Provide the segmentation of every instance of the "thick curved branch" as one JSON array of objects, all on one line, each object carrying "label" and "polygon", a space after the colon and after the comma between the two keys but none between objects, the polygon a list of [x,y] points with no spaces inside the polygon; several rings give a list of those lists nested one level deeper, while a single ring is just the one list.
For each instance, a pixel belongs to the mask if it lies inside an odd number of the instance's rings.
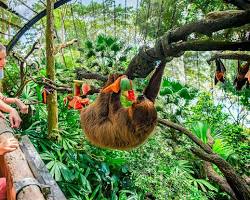
[{"label": "thick curved branch", "polygon": [[185,134],[187,136],[200,147],[206,152],[208,153],[212,153],[212,151],[209,145],[208,145],[204,143],[190,131],[183,127],[177,124],[170,121],[165,120],[161,119],[158,119],[158,121],[159,123],[174,129],[180,131],[180,132]]},{"label": "thick curved branch", "polygon": [[243,26],[244,25],[250,23],[250,10],[245,11],[240,11],[237,13],[227,13],[226,17],[221,16],[220,18],[212,20],[205,19],[198,22],[193,23],[185,25],[174,30],[170,30],[157,40],[153,48],[142,48],[138,54],[133,58],[128,67],[126,73],[131,80],[137,77],[145,78],[153,69],[156,65],[156,61],[165,59],[169,61],[174,57],[178,57],[186,51],[192,50],[197,51],[225,50],[250,50],[249,42],[238,42],[208,41],[195,41],[185,42],[190,34],[195,33],[199,33],[207,35],[211,35],[212,33],[223,29]]},{"label": "thick curved branch", "polygon": [[223,50],[242,51],[249,51],[250,49],[250,41],[240,42],[231,42],[203,40],[204,41],[194,41],[179,43],[172,46],[174,47],[170,48],[169,49],[169,54],[175,56],[182,51],[204,51],[219,50]]},{"label": "thick curved branch", "polygon": [[220,186],[222,190],[228,194],[235,200],[236,198],[235,194],[230,186],[227,182],[225,178],[219,175],[213,168],[211,163],[206,161],[204,163],[204,169],[207,175],[208,179],[216,183]]},{"label": "thick curved branch", "polygon": [[250,56],[249,54],[237,53],[218,53],[214,54],[208,61],[207,59],[208,64],[211,64],[211,62],[218,58],[223,59],[228,59],[237,60],[248,61],[250,60]]},{"label": "thick curved branch", "polygon": [[201,51],[224,50],[231,50],[235,51],[244,50],[250,50],[250,41],[240,42],[233,42],[215,41],[207,40],[195,41],[197,40],[186,42],[181,42],[168,45],[166,41],[159,40],[155,47],[147,49],[143,49],[133,58],[128,67],[126,73],[130,79],[135,79],[133,78],[139,77],[143,78],[147,76],[154,68],[156,61],[165,59],[170,60],[174,57],[178,57],[186,51]]},{"label": "thick curved branch", "polygon": [[224,0],[224,2],[232,4],[240,9],[245,10],[250,9],[250,4],[249,0],[248,2],[245,0]]},{"label": "thick curved branch", "polygon": [[[248,186],[246,181],[238,175],[232,166],[225,160],[217,154],[213,153],[209,145],[205,144],[191,132],[185,128],[179,125],[169,121],[161,119],[158,119],[158,122],[169,127],[179,131],[183,133],[196,143],[200,148],[195,147],[191,148],[191,151],[197,156],[203,160],[214,164],[218,167],[225,177],[228,184],[231,188],[233,192],[238,200],[246,200],[250,199],[250,190]],[[211,145],[213,141],[209,137],[209,141],[210,145]]]},{"label": "thick curved branch", "polygon": [[[250,23],[250,10],[245,11],[229,12],[226,16],[220,15],[220,17],[212,20],[208,19],[204,19],[198,22],[188,24],[173,30],[170,30],[157,40],[155,45],[153,48],[149,48],[145,47],[141,48],[138,54],[134,56],[130,63],[126,72],[125,73],[131,80],[137,77],[144,78],[152,71],[153,71],[158,61],[163,60],[170,61],[174,57],[178,57],[182,55],[185,51],[200,51],[223,50],[250,50],[250,42],[230,42],[206,40],[204,41],[193,41],[185,42],[190,34],[195,33],[199,33],[207,35],[211,35],[212,33],[223,29],[243,26],[244,25]],[[81,78],[91,79],[95,79],[104,81],[108,80],[98,74],[93,75],[85,71],[84,72],[78,71],[77,74],[77,79],[83,79]]]},{"label": "thick curved branch", "polygon": [[250,199],[250,190],[248,186],[246,181],[238,175],[232,166],[226,161],[218,155],[213,153],[214,154],[209,154],[195,147],[190,150],[193,152],[193,153],[203,160],[210,162],[214,164],[218,167],[225,177],[228,183],[234,192],[238,200],[246,200]]},{"label": "thick curved branch", "polygon": [[207,35],[211,35],[214,32],[224,29],[232,28],[242,26],[249,23],[250,19],[250,10],[246,10],[248,11],[239,11],[238,13],[234,13],[234,11],[232,14],[228,13],[226,17],[222,17],[214,20],[210,20],[204,19],[200,21],[185,25],[176,29],[172,31],[171,32],[169,39],[172,42],[176,42],[182,40],[186,40],[188,36],[192,33],[198,33]]},{"label": "thick curved branch", "polygon": [[104,82],[107,81],[107,77],[96,73],[87,72],[85,69],[81,69],[79,68],[75,70],[76,74],[76,78],[77,80],[88,79],[94,79],[99,80]]}]

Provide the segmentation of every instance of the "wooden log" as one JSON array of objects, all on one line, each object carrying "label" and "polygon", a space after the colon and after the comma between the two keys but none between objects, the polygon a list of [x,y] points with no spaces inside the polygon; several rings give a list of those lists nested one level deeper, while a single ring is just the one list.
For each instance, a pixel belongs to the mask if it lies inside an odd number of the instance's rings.
[{"label": "wooden log", "polygon": [[[15,187],[13,183],[15,183],[21,181],[26,178],[34,178],[34,177],[30,169],[26,159],[20,148],[19,148],[14,151],[9,153],[7,153],[1,158],[1,162],[0,163],[2,173],[7,179],[7,196],[8,200],[45,200],[45,199],[40,189],[37,185],[31,185],[27,186],[20,191],[16,197],[16,191]],[[0,118],[0,140],[14,137],[12,129],[8,126],[6,121],[2,118]]]},{"label": "wooden log", "polygon": [[[20,145],[22,150],[25,155],[31,169],[35,177],[39,182],[40,183],[45,185],[50,186],[51,195],[47,195],[49,196],[47,197],[53,197],[53,200],[67,200],[66,198],[59,187],[56,182],[51,175],[46,167],[45,163],[43,162],[35,148],[29,139],[28,136],[22,136]],[[47,199],[48,200],[50,198],[47,198]]]}]

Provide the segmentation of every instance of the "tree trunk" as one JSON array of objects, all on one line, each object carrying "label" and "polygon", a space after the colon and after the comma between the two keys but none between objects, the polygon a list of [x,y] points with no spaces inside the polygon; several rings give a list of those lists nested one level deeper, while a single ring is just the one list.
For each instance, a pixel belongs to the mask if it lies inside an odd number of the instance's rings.
[{"label": "tree trunk", "polygon": [[[47,76],[50,80],[55,81],[55,68],[54,49],[53,41],[54,39],[54,30],[53,32],[54,26],[53,12],[54,4],[54,0],[47,0],[47,14],[46,35],[46,55],[47,65],[46,72]],[[54,90],[47,95],[47,100],[48,120],[48,137],[51,138],[57,138],[58,134],[58,118],[57,97],[57,92],[58,91]]]}]

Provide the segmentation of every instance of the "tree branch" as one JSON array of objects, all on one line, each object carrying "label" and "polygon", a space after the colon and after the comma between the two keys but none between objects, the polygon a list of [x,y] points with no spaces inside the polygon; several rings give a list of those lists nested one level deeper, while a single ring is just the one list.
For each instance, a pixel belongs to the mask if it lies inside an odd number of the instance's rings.
[{"label": "tree branch", "polygon": [[210,162],[205,161],[204,164],[204,169],[207,175],[208,179],[216,183],[220,186],[223,191],[230,195],[233,199],[237,199],[235,195],[235,194],[230,186],[227,182],[225,178],[219,175],[213,168]]},{"label": "tree branch", "polygon": [[214,153],[209,154],[198,148],[195,147],[190,150],[194,153],[194,154],[203,160],[206,161],[210,162],[216,165],[220,170],[222,172],[231,188],[234,192],[237,199],[242,200],[246,200],[250,199],[250,190],[248,186],[246,181],[241,177],[237,174],[233,167],[225,160],[218,155]]},{"label": "tree branch", "polygon": [[169,61],[174,57],[178,57],[184,53],[184,51],[195,51],[228,50],[249,50],[250,48],[249,42],[234,42],[212,41],[207,40],[205,41],[195,41],[185,42],[190,34],[195,33],[199,33],[207,35],[211,35],[212,33],[223,29],[237,27],[242,26],[250,22],[250,10],[245,11],[240,11],[232,14],[228,13],[226,17],[221,16],[217,19],[212,20],[206,19],[194,23],[188,24],[173,30],[171,30],[166,33],[160,38],[156,42],[153,48],[142,48],[137,55],[134,56],[127,69],[126,73],[131,80],[137,77],[144,78],[153,70],[156,65],[156,61],[159,61],[165,59]]},{"label": "tree branch", "polygon": [[77,42],[77,39],[73,39],[65,43],[60,44],[55,47],[54,54],[55,55],[61,50],[67,47],[72,45]]},{"label": "tree branch", "polygon": [[1,31],[0,30],[0,34],[13,37],[15,35],[7,34],[9,33],[5,33]]},{"label": "tree branch", "polygon": [[240,9],[245,10],[250,9],[250,4],[249,0],[248,2],[245,0],[224,0],[224,2],[232,4]]},{"label": "tree branch", "polygon": [[[21,83],[20,88],[21,90],[17,91],[19,92],[17,93],[22,92],[22,91],[24,87],[23,87],[25,84],[25,78],[26,74],[24,70],[26,65],[27,65],[27,60],[30,55],[35,51],[33,50],[39,49],[39,47],[37,47],[37,45],[39,42],[40,41],[36,41],[32,46],[32,47],[29,52],[28,52],[24,58],[22,57],[16,53],[12,51],[11,54],[13,57],[19,61],[20,73],[20,77]],[[34,65],[32,64],[28,66]]]},{"label": "tree branch", "polygon": [[[39,80],[36,79],[32,77],[30,77],[32,81],[33,80],[36,83],[40,85],[43,85],[47,87],[57,91],[60,92],[65,92],[72,93],[73,91],[74,90],[70,87],[72,86],[65,85],[61,85],[49,79],[44,77]],[[90,85],[91,89],[88,93],[87,95],[93,95],[91,94],[99,93],[100,92],[100,88],[96,88],[93,86],[91,86]]]},{"label": "tree branch", "polygon": [[51,80],[50,79],[42,78],[40,79],[42,80],[38,80],[30,76],[30,77],[33,81],[39,85],[44,85],[54,90],[60,91],[63,92],[71,92],[73,91],[71,87],[63,85],[64,86],[57,84]]},{"label": "tree branch", "polygon": [[234,13],[227,13],[226,17],[220,16],[222,17],[213,20],[205,19],[204,19],[200,21],[188,24],[178,28],[172,31],[170,31],[169,41],[173,42],[177,42],[181,40],[185,41],[190,34],[194,33],[198,33],[206,35],[210,35],[214,32],[224,29],[232,28],[242,26],[249,23],[250,19],[250,10],[246,10],[248,11],[239,11],[238,13],[232,12]]},{"label": "tree branch", "polygon": [[78,69],[75,70],[77,78],[76,78],[77,80],[88,79],[94,79],[99,80],[104,82],[107,81],[108,78],[99,74],[95,73],[87,72],[86,70],[78,68]]},{"label": "tree branch", "polygon": [[211,62],[218,58],[223,59],[241,60],[244,61],[250,61],[250,56],[249,54],[237,53],[218,53],[214,54],[208,61],[207,59],[208,64],[211,64]]},{"label": "tree branch", "polygon": [[26,55],[24,58],[24,60],[28,60],[27,59],[34,51],[35,50],[40,48],[37,46],[39,43],[39,41],[35,41],[37,42],[33,42],[35,43],[33,44],[31,49],[30,50]]},{"label": "tree branch", "polygon": [[14,57],[16,59],[21,63],[26,63],[27,65],[27,61],[26,61],[29,56],[35,51],[33,50],[39,49],[39,47],[37,47],[37,45],[39,42],[40,41],[36,41],[32,46],[32,47],[26,55],[27,56],[22,57],[22,56],[15,52],[14,51],[10,52],[10,55]]},{"label": "tree branch", "polygon": [[159,119],[158,120],[159,123],[174,129],[180,131],[180,132],[185,134],[187,136],[200,147],[206,152],[208,153],[212,153],[212,151],[209,145],[208,145],[204,143],[190,131],[183,127],[177,124],[167,120]]},{"label": "tree branch", "polygon": [[[161,119],[157,119],[159,123],[175,129],[183,133],[187,136],[198,145],[201,149],[196,147],[192,147],[190,150],[196,155],[203,160],[214,164],[218,167],[225,177],[228,184],[230,186],[234,193],[237,199],[242,200],[246,200],[250,199],[250,190],[248,186],[246,181],[238,175],[232,166],[225,160],[217,154],[213,153],[209,145],[205,144],[191,132],[185,128],[179,125],[169,121]],[[211,146],[213,142],[213,141],[211,137],[210,138],[210,134],[208,131],[208,141]]]},{"label": "tree branch", "polygon": [[152,48],[148,49],[144,48],[132,59],[125,74],[131,79],[138,77],[144,78],[153,70],[155,65],[156,65],[156,61],[165,59],[169,61],[174,57],[178,57],[186,51],[200,51],[223,50],[250,50],[250,41],[240,42],[228,42],[220,41],[203,40],[199,41],[182,42],[176,43],[170,45],[165,42],[167,41],[160,41]]},{"label": "tree branch", "polygon": [[169,54],[173,56],[175,56],[182,51],[202,51],[221,50],[245,51],[249,51],[250,49],[250,41],[240,42],[212,41],[206,40],[200,41],[192,41],[188,42],[178,43],[169,48]]}]

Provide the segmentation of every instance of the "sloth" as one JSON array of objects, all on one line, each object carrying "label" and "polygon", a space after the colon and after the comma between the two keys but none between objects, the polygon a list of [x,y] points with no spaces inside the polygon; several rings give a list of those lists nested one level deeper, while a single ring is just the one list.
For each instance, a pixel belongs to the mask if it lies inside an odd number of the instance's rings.
[{"label": "sloth", "polygon": [[[142,95],[139,95],[130,107],[126,108],[122,106],[120,100],[121,92],[115,93],[107,93],[101,92],[95,101],[87,107],[81,111],[81,126],[87,138],[92,144],[102,148],[106,148],[122,150],[128,150],[136,147],[144,143],[153,131],[157,123],[157,112],[155,108],[154,103],[160,88],[162,76],[163,76],[165,66],[165,62],[162,61],[156,69]],[[109,76],[108,80],[104,88],[113,83],[120,76],[118,75],[114,74]]]}]

